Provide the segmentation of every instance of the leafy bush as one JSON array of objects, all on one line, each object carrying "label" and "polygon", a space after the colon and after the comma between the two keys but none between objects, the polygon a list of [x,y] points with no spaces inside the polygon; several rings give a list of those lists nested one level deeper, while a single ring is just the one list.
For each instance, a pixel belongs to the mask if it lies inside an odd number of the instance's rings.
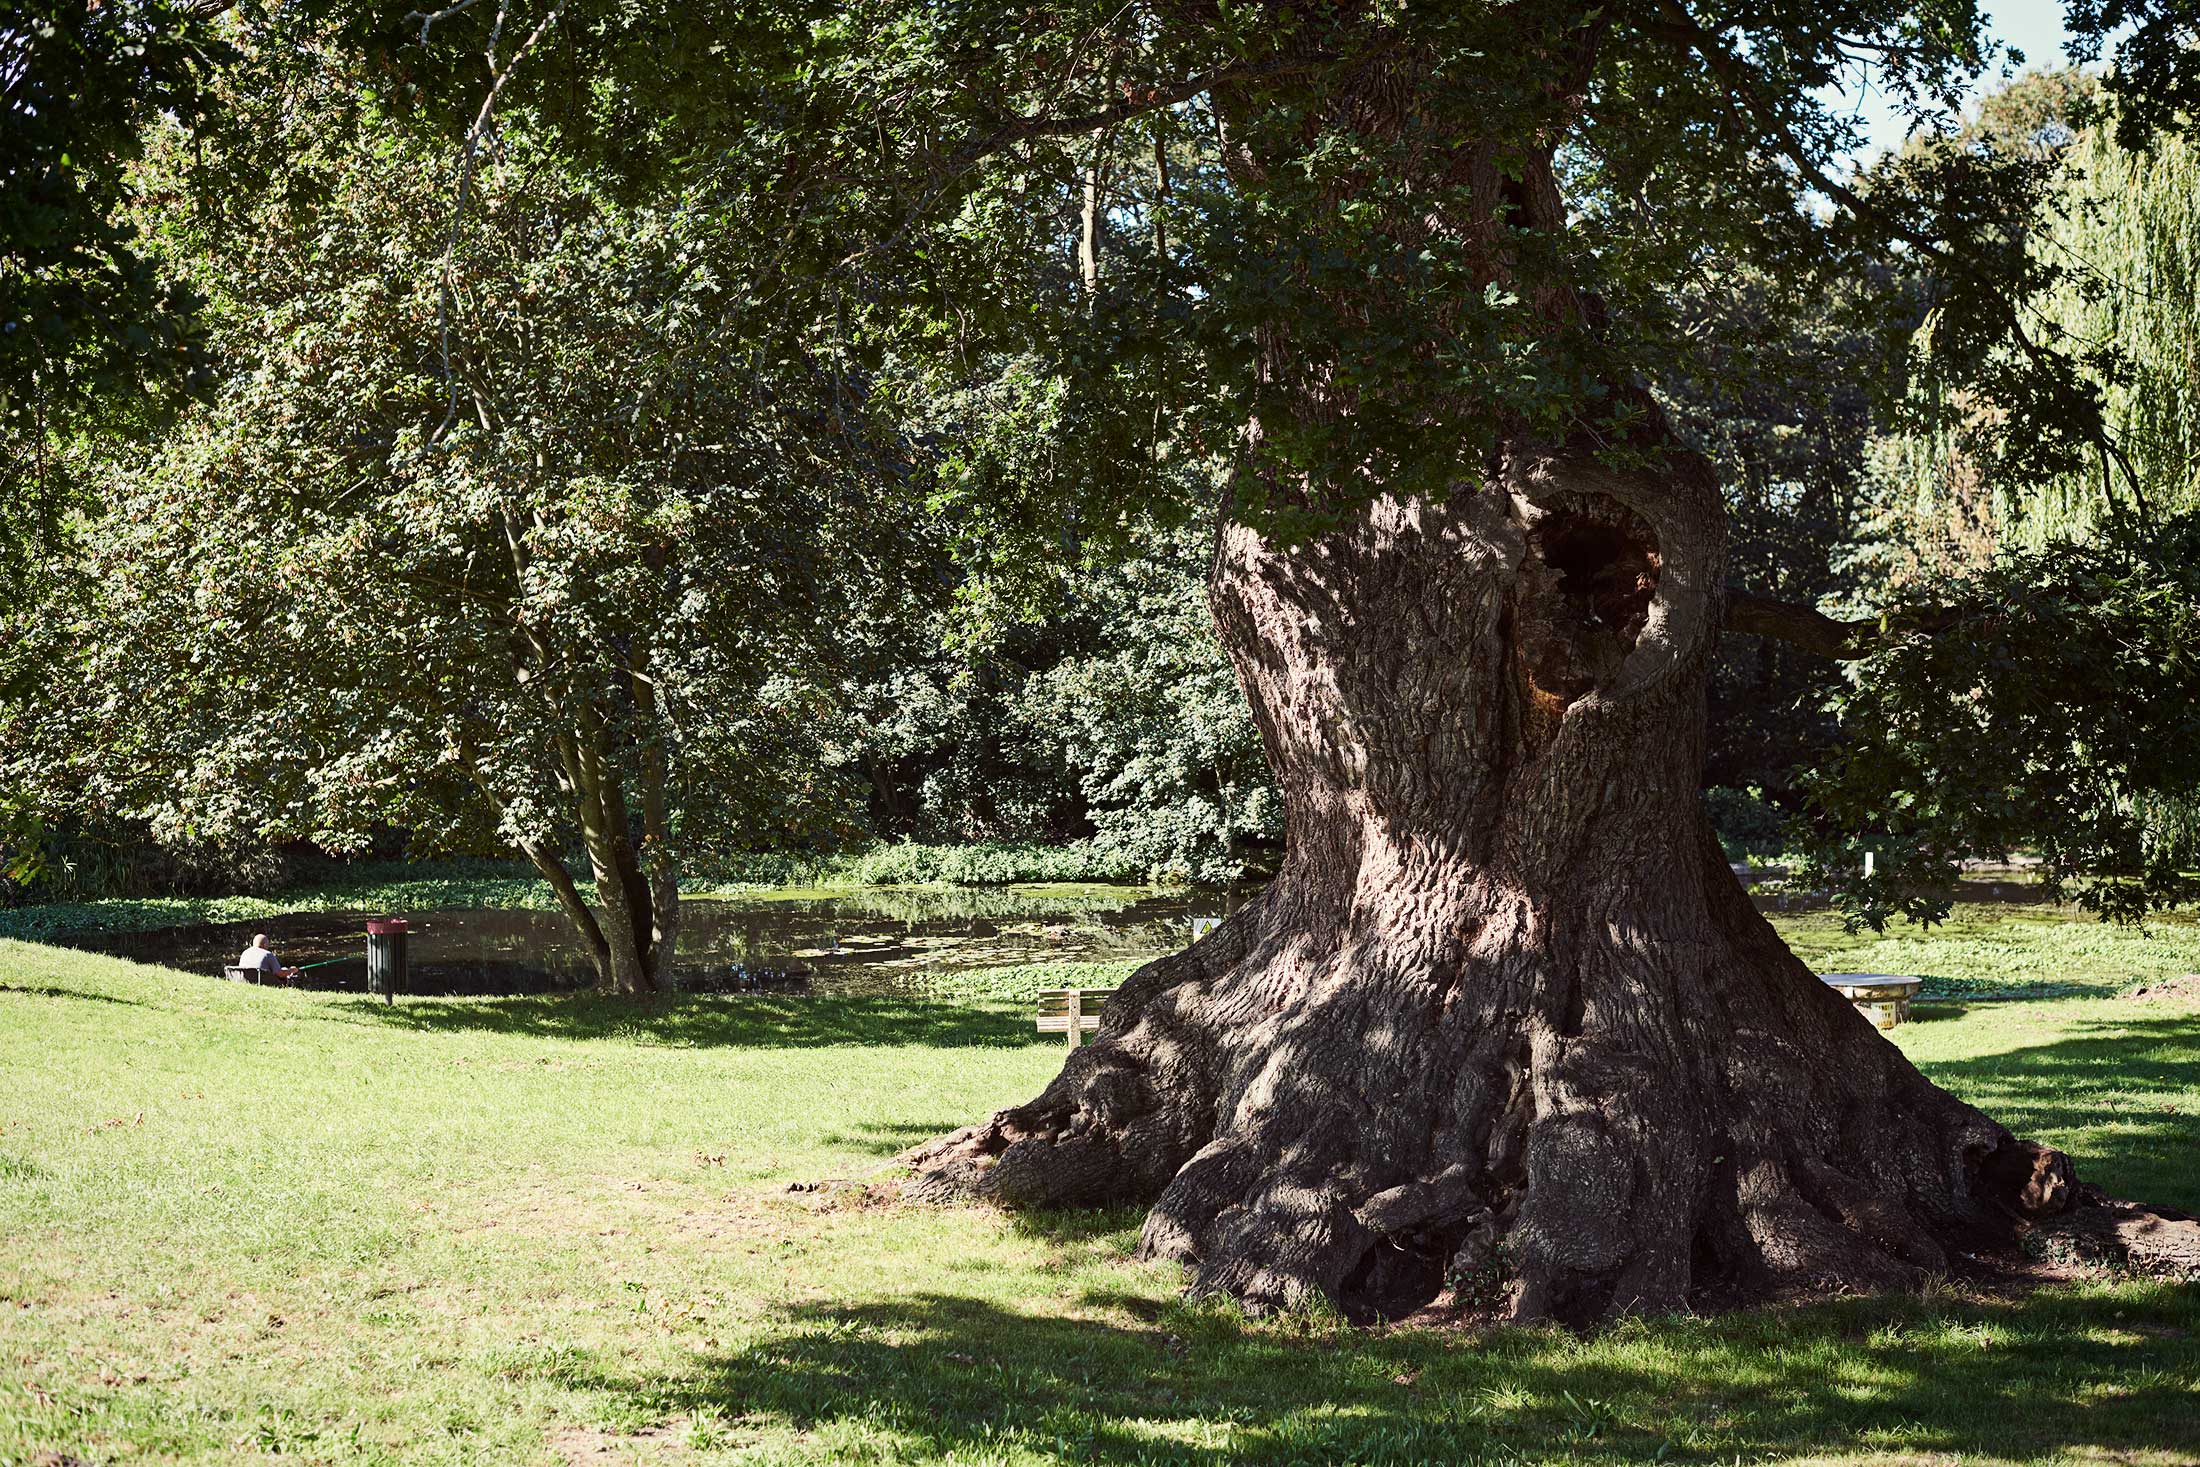
[{"label": "leafy bush", "polygon": [[927,972],[919,976],[914,985],[927,996],[948,1001],[1034,1003],[1042,991],[1067,988],[1114,988],[1144,964],[1143,959],[1094,962],[1063,962]]},{"label": "leafy bush", "polygon": [[[249,921],[291,913],[339,911],[421,911],[487,908],[553,910],[558,906],[548,885],[514,862],[455,860],[429,863],[381,862],[308,866],[309,881],[271,894],[121,898],[46,903],[0,910],[0,936],[37,940],[65,933],[147,931],[176,926]],[[680,883],[684,895],[734,895],[771,887],[910,887],[977,888],[1031,882],[1121,882],[1139,875],[1131,861],[1090,844],[1056,847],[995,843],[956,847],[900,843],[842,857],[759,856]]]},{"label": "leafy bush", "polygon": [[415,911],[475,908],[554,909],[555,900],[547,884],[535,879],[515,877],[430,877],[410,880],[346,883],[297,888],[276,896],[240,895],[209,897],[124,898],[43,904],[0,911],[0,936],[38,940],[65,933],[146,931],[179,926],[250,921],[299,912],[362,911]]},{"label": "leafy bush", "polygon": [[1092,647],[1030,676],[1016,702],[1018,716],[1078,781],[1097,846],[1153,880],[1221,885],[1243,879],[1265,863],[1282,841],[1282,810],[1245,697],[1214,632],[1203,594],[1209,543],[1205,531],[1191,528],[1150,534],[1144,555],[1087,577],[1077,588],[1082,614],[1105,630]]},{"label": "leafy bush", "polygon": [[136,897],[208,896],[229,893],[273,893],[299,880],[299,862],[290,849],[254,840],[158,842],[143,823],[117,819],[48,821],[39,817],[28,801],[0,798],[0,906]]},{"label": "leafy bush", "polygon": [[980,842],[962,845],[934,845],[902,840],[835,857],[757,856],[722,865],[712,871],[711,889],[745,885],[882,886],[979,886],[1045,882],[1130,881],[1145,874],[1136,858],[1091,842],[1051,845],[1010,842]]},{"label": "leafy bush", "polygon": [[990,885],[1017,882],[1055,882],[1128,880],[1140,874],[1129,860],[1088,843],[1057,847],[991,842],[960,846],[929,846],[907,843],[880,846],[836,868],[841,878],[855,885]]},{"label": "leafy bush", "polygon": [[1706,789],[1703,796],[1708,816],[1730,862],[1779,854],[1783,849],[1787,822],[1784,813],[1765,799],[1760,788],[1737,789],[1717,786]]}]

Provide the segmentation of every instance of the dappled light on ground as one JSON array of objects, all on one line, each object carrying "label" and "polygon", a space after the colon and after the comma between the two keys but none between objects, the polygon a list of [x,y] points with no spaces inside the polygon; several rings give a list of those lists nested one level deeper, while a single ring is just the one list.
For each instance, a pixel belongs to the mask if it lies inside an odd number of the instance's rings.
[{"label": "dappled light on ground", "polygon": [[976,1007],[888,997],[867,998],[740,995],[709,998],[672,998],[649,1004],[591,994],[478,1000],[403,999],[393,1004],[349,996],[330,1005],[331,1016],[403,1030],[528,1035],[573,1040],[616,1040],[687,1047],[732,1046],[1000,1045],[1039,1042],[1028,1019],[999,1005]]},{"label": "dappled light on ground", "polygon": [[[983,1460],[995,1453],[1099,1462],[1382,1461],[1627,1463],[1857,1452],[1998,1461],[2056,1452],[2129,1461],[2188,1462],[2195,1443],[2184,1427],[2200,1308],[2190,1293],[2156,1288],[2012,1303],[1945,1299],[1867,1301],[1719,1320],[1638,1320],[1593,1341],[1541,1330],[1462,1338],[1409,1330],[1368,1336],[1326,1327],[1248,1326],[1228,1314],[1170,1305],[1147,1323],[1102,1300],[1098,1318],[1030,1311],[939,1293],[787,1311],[740,1350],[711,1356],[675,1380],[591,1381],[601,1391],[625,1390],[645,1418],[710,1422],[734,1440],[757,1446],[794,1435],[828,1454],[896,1460]],[[2183,1372],[2132,1368],[2155,1353],[2183,1360]]]},{"label": "dappled light on ground", "polygon": [[[2200,1386],[2200,1288],[2083,1282],[2025,1298],[1897,1297],[1700,1320],[1631,1321],[1593,1339],[1542,1331],[1347,1330],[1324,1318],[1259,1322],[1180,1300],[1176,1269],[1135,1261],[1140,1209],[1028,1215],[892,1204],[879,1187],[897,1151],[1029,1094],[1061,1064],[1061,1042],[1033,1034],[1028,1006],[753,995],[642,1005],[583,996],[398,1002],[250,987],[54,949],[0,941],[0,1360],[28,1363],[0,1375],[0,1462],[65,1450],[91,1460],[229,1461],[252,1453],[334,1461],[446,1458],[525,1462],[1516,1462],[1769,1461],[2183,1464],[2200,1459],[2189,1403]],[[2102,996],[2042,1003],[1968,1003],[1892,1032],[1933,1076],[2076,1155],[2082,1173],[2114,1190],[2200,1211],[2200,1006]]]}]

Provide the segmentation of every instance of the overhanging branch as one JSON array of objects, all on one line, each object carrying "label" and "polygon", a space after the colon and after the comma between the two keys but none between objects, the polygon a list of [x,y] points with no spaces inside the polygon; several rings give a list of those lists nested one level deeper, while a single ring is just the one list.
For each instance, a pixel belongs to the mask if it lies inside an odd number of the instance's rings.
[{"label": "overhanging branch", "polygon": [[1724,628],[1726,632],[1769,637],[1833,660],[1856,660],[1871,654],[1880,642],[1902,634],[1940,632],[1954,625],[1961,615],[1956,609],[1945,607],[1905,608],[1882,616],[1839,620],[1812,607],[1739,591],[1729,591]]},{"label": "overhanging branch", "polygon": [[1087,135],[1182,104],[1226,86],[1308,73],[1334,62],[1334,58],[1297,57],[1265,63],[1227,65],[1172,83],[1122,83],[1122,101],[1072,116],[1038,114],[1015,117],[953,149],[906,212],[899,226],[884,242],[860,247],[838,261],[835,271],[896,247],[940,196],[981,161],[1021,142]]},{"label": "overhanging branch", "polygon": [[1257,80],[1273,80],[1310,70],[1317,64],[1301,57],[1287,61],[1227,65],[1187,79],[1161,84],[1121,84],[1122,101],[1076,115],[1034,115],[1015,118],[957,150],[952,167],[963,168],[1017,142],[1033,139],[1080,136],[1186,102],[1225,85]]}]

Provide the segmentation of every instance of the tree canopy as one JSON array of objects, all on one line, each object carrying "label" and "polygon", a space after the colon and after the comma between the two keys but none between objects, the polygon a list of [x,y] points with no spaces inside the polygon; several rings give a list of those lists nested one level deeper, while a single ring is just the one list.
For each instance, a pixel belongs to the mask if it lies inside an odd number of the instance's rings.
[{"label": "tree canopy", "polygon": [[[1640,424],[1665,412],[1718,464],[1739,520],[1736,584],[1792,603],[1886,607],[1869,572],[1840,569],[1868,421],[1883,421],[1880,483],[1906,443],[1955,445],[2007,485],[2057,484],[2028,503],[2114,502],[2161,479],[2177,445],[2175,184],[2184,142],[2122,149],[2178,122],[2158,101],[2186,83],[2174,6],[2077,15],[2118,61],[2098,85],[2049,78],[1964,111],[1971,84],[2003,63],[1975,9],[1854,6],[1811,18],[1660,3],[1615,9],[1306,7],[1238,16],[1158,7],[1031,16],[990,7],[908,15],[889,5],[636,13],[571,5],[468,5],[431,17],[331,4],[263,15],[150,12],[126,23],[164,40],[141,63],[171,77],[168,163],[78,186],[76,214],[124,242],[147,219],[171,241],[131,267],[178,305],[261,263],[224,232],[262,227],[232,201],[268,191],[294,230],[352,213],[356,258],[392,248],[382,290],[436,316],[429,357],[410,339],[404,390],[443,405],[399,429],[344,376],[310,384],[354,439],[345,452],[457,463],[491,437],[469,394],[533,370],[540,323],[583,319],[640,279],[633,264],[493,295],[508,181],[531,169],[586,193],[621,249],[652,230],[694,341],[743,342],[751,369],[831,382],[831,404],[774,398],[788,432],[825,430],[838,472],[927,506],[953,541],[966,617],[1072,616],[1055,563],[1138,556],[1153,523],[1204,522],[1218,502],[1287,536],[1311,533],[1370,493],[1436,492],[1479,471],[1497,437],[1581,438],[1612,463],[1662,452]],[[1104,753],[1140,724],[1102,719],[1070,758],[1098,812],[1121,799],[1158,870],[1211,869],[1239,810],[1260,829],[1263,780],[1233,774],[1164,816],[1145,777],[1248,736],[1223,682],[1205,734]],[[1811,651],[1734,642],[1721,666],[1719,779],[1786,783],[1797,737],[1830,754],[1836,726],[1806,709],[1828,687]],[[1326,108],[1405,55],[1420,117],[1458,116],[1550,149],[1548,183],[1504,153],[1427,173],[1444,140],[1415,124],[1355,131]],[[1910,745],[1906,778],[2001,792],[1997,839],[2028,845],[2070,809],[2009,803],[2009,748],[1950,721],[1928,774]],[[1923,131],[1906,151],[1850,180],[1841,169],[1857,129],[1823,89],[1862,70],[1895,93]],[[1905,881],[1932,873],[1901,859],[1885,801],[1824,785],[1817,829],[1830,876],[1847,880],[1862,836]],[[1060,713],[1099,694],[1178,699],[1165,680],[1115,684],[1091,660],[1045,672],[1028,695]],[[134,155],[145,111],[77,112],[73,160]],[[313,136],[290,109],[314,67],[358,94],[342,127]],[[1956,690],[1884,649],[1860,676],[1927,708]],[[621,410],[600,392],[531,403],[524,421],[569,428]],[[1221,668],[1190,624],[1164,655],[1196,682]],[[207,68],[243,42],[253,59],[208,113]],[[333,249],[303,319],[333,298],[362,310]],[[1985,833],[1969,825],[1910,833],[1941,855]],[[2070,636],[2108,635],[2109,615],[2064,602]],[[2121,540],[2158,592],[2177,577],[2144,557],[2164,539]],[[262,329],[258,302],[230,299],[237,344]],[[1859,913],[1934,909],[1884,888]],[[381,211],[407,225],[407,244],[366,239]],[[1416,209],[1487,225],[1397,228]],[[287,536],[296,519],[281,501],[252,531]],[[1868,697],[1839,738],[1867,745]],[[2026,744],[2051,765],[2070,745]],[[2163,799],[2185,776],[2157,766]],[[378,173],[348,161],[382,148]]]},{"label": "tree canopy", "polygon": [[[223,102],[261,125],[239,152],[188,148],[172,134],[151,162],[182,193],[203,170],[230,179],[271,152],[283,160],[275,186],[161,224],[160,248],[203,289],[229,374],[211,405],[186,416],[150,457],[116,454],[57,597],[18,619],[55,685],[78,680],[96,696],[31,707],[13,722],[18,776],[181,840],[203,831],[351,849],[384,824],[409,829],[424,849],[479,843],[484,829],[543,869],[611,981],[646,990],[675,937],[676,854],[794,846],[847,821],[847,792],[821,770],[842,684],[865,667],[861,628],[916,592],[904,537],[886,534],[887,496],[905,469],[894,429],[815,354],[779,355],[783,320],[746,336],[726,278],[746,273],[749,238],[687,192],[629,200],[511,125],[472,167],[466,228],[449,227],[439,146],[389,117],[359,73],[327,53],[268,48],[224,79]],[[597,896],[592,914],[565,862],[583,850]]]},{"label": "tree canopy", "polygon": [[121,0],[117,3],[35,0],[0,10],[0,122],[7,142],[0,152],[0,593],[17,592],[25,553],[43,541],[67,498],[69,446],[86,431],[139,420],[200,382],[205,365],[189,289],[160,273],[140,247],[128,219],[129,169],[158,118],[200,123],[205,89],[229,48],[216,37],[209,7],[170,0]]}]

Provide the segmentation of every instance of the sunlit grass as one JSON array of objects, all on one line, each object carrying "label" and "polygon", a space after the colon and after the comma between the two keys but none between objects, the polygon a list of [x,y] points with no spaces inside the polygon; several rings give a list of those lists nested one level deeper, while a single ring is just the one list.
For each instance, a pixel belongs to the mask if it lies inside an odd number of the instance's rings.
[{"label": "sunlit grass", "polygon": [[[906,1145],[1036,1091],[1061,1061],[1019,1005],[742,997],[643,1010],[599,999],[424,1000],[385,1009],[363,998],[237,986],[85,954],[0,941],[0,1463],[55,1449],[91,1460],[564,1461],[1350,1462],[2193,1462],[2200,1459],[2200,1300],[2193,1289],[2133,1282],[2072,1286],[2014,1302],[1943,1293],[1706,1319],[1634,1321],[1589,1340],[1536,1329],[1469,1338],[1417,1330],[1351,1331],[1319,1318],[1249,1325],[1228,1309],[1179,1303],[1175,1271],[1134,1261],[1135,1211],[1028,1219],[983,1210],[876,1206],[859,1186],[788,1192],[788,1183],[871,1179]],[[2113,1189],[2200,1210],[2200,1017],[2188,1003],[2078,996],[2046,1002],[1930,1006],[1893,1036],[1940,1080],[2078,1157],[2085,1175]],[[2123,985],[2132,955],[2119,947],[2076,978],[2098,995]]]},{"label": "sunlit grass", "polygon": [[2200,926],[2186,913],[2158,917],[2141,926],[2113,925],[2075,908],[1980,903],[1957,906],[1948,921],[1925,927],[1894,921],[1884,934],[1844,932],[1838,914],[1825,910],[1778,916],[1775,922],[1796,952],[1819,971],[1889,972],[1925,977],[1927,992],[1966,996],[2054,996],[2119,990],[2200,970]]}]

